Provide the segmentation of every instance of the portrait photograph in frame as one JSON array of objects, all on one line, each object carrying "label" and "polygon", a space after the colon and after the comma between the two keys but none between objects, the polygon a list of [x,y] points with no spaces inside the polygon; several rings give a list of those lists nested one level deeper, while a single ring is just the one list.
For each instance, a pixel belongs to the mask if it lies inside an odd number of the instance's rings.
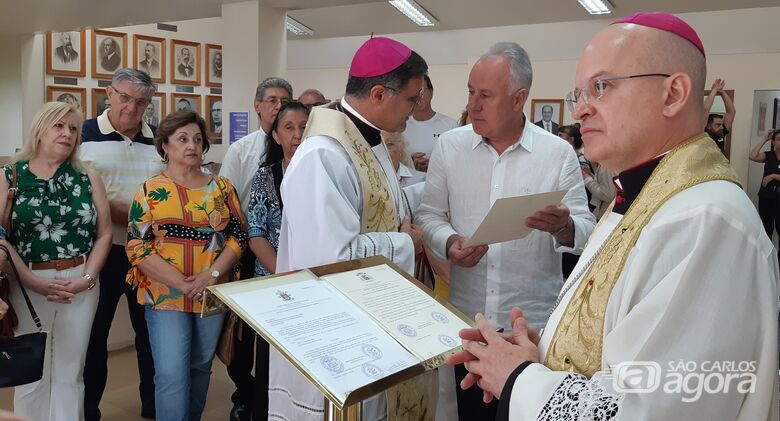
[{"label": "portrait photograph in frame", "polygon": [[77,106],[82,114],[85,115],[86,103],[86,88],[80,88],[56,86],[46,86],[46,98],[49,102],[54,101],[65,102],[73,104]]},{"label": "portrait photograph in frame", "polygon": [[531,101],[531,122],[539,127],[540,127],[557,136],[559,127],[563,124],[564,99],[535,99]]},{"label": "portrait photograph in frame", "polygon": [[197,86],[201,84],[200,64],[201,60],[201,43],[172,39],[171,42],[170,54],[171,58],[170,67],[171,83],[181,85],[193,85]]},{"label": "portrait photograph in frame", "polygon": [[197,112],[200,115],[202,115],[201,108],[201,96],[196,94],[171,93],[171,112],[183,110],[188,110]]},{"label": "portrait photograph in frame", "polygon": [[108,97],[105,88],[92,88],[91,93],[91,117],[96,118],[102,114],[109,106],[108,101]]},{"label": "portrait photograph in frame", "polygon": [[222,47],[221,45],[209,44],[205,44],[206,48],[205,58],[206,70],[205,85],[211,87],[216,87],[220,88],[222,85],[222,68],[223,64]]},{"label": "portrait photograph in frame", "polygon": [[110,79],[115,71],[127,66],[127,34],[116,32],[100,30],[92,30],[92,77],[97,78]]},{"label": "portrait photograph in frame", "polygon": [[158,127],[161,120],[165,117],[166,113],[165,93],[159,92],[154,94],[150,103],[147,107],[142,117],[143,121],[147,123],[148,125]]},{"label": "portrait photograph in frame", "polygon": [[143,71],[150,75],[153,81],[157,83],[165,83],[166,75],[166,40],[163,38],[133,34],[133,41],[134,48],[133,61],[133,68]]},{"label": "portrait photograph in frame", "polygon": [[82,77],[86,75],[86,31],[65,31],[63,32],[50,32],[46,34],[46,73],[52,75],[56,75]]},{"label": "portrait photograph in frame", "polygon": [[222,144],[222,131],[223,127],[222,112],[222,96],[206,95],[204,116],[206,123],[207,131],[207,135],[212,144]]}]

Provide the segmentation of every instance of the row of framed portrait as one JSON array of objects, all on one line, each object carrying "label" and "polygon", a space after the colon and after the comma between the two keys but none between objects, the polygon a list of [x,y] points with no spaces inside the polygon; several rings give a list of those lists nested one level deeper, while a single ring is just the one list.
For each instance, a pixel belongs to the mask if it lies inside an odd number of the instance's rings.
[{"label": "row of framed portrait", "polygon": [[[142,118],[147,124],[158,126],[160,121],[167,113],[166,96],[170,95],[170,110],[174,111],[183,110],[195,111],[205,119],[207,128],[207,136],[213,143],[220,144],[222,140],[222,96],[208,95],[203,96],[195,94],[157,92],[147,107]],[[102,88],[91,88],[91,113],[86,113],[87,95],[87,88],[52,86],[47,86],[46,93],[47,101],[58,101],[71,103],[77,106],[85,116],[90,116],[94,118],[102,114],[109,105],[107,99],[106,90]],[[205,97],[205,110],[202,106],[202,97]]]},{"label": "row of framed portrait", "polygon": [[[115,70],[125,67],[130,67],[144,71],[149,74],[156,83],[166,83],[166,63],[169,70],[171,84],[201,86],[202,43],[134,34],[133,62],[128,65],[128,33],[100,30],[91,30],[91,74],[93,78],[111,78]],[[81,31],[51,32],[46,34],[46,64],[47,74],[65,76],[86,77],[86,49],[87,35],[85,30]],[[213,44],[205,44],[205,85],[211,87],[222,87],[222,46]],[[166,61],[166,51],[170,40],[170,61]]]}]

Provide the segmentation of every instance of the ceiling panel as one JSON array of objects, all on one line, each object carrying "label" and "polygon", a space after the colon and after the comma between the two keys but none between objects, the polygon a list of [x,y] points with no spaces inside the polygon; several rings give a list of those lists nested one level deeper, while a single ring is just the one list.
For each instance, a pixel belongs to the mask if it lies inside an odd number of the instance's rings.
[{"label": "ceiling panel", "polygon": [[[420,28],[413,24],[385,1],[371,0],[259,0],[261,5],[288,9],[290,16],[314,29],[316,38],[394,33],[443,30],[555,22],[576,21],[590,18],[575,0],[416,0],[441,22],[440,26],[433,28]],[[242,0],[32,0],[0,0],[0,34],[19,34],[89,27],[113,27],[221,16],[221,3],[234,3]],[[778,6],[779,0],[684,0],[615,0],[616,7],[614,15],[619,16],[642,10],[664,10],[676,13]]]}]

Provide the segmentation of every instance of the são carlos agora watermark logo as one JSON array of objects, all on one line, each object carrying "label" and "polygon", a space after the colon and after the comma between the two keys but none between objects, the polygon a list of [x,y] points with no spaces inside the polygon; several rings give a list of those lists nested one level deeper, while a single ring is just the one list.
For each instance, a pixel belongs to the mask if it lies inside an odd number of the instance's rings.
[{"label": "s\u00e3o carlos agora watermark logo", "polygon": [[695,361],[679,361],[668,362],[665,372],[659,363],[652,361],[624,361],[604,372],[604,376],[611,379],[614,391],[626,394],[633,393],[654,393],[660,389],[663,393],[680,395],[683,403],[695,402],[704,394],[725,394],[734,392],[741,393],[754,393],[757,382],[755,361],[706,361],[699,363]]}]

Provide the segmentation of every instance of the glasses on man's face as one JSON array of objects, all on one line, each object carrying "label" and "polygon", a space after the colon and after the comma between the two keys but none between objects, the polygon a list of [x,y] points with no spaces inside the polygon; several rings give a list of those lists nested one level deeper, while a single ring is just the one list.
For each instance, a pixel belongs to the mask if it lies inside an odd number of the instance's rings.
[{"label": "glasses on man's face", "polygon": [[280,97],[270,96],[262,101],[270,106],[274,106],[278,104],[281,106],[283,106],[289,103],[291,99],[284,97]]},{"label": "glasses on man's face", "polygon": [[151,103],[151,99],[141,98],[136,98],[132,96],[122,92],[112,85],[111,84],[111,88],[118,94],[120,102],[123,104],[127,104],[133,101],[138,108],[144,109]]},{"label": "glasses on man's face", "polygon": [[586,104],[590,104],[590,100],[600,100],[610,88],[613,81],[655,76],[664,77],[669,77],[669,74],[659,73],[648,73],[626,76],[622,76],[597,79],[587,84],[585,88],[576,88],[567,94],[565,101],[569,110],[573,112],[580,98]]},{"label": "glasses on man's face", "polygon": [[[406,98],[406,100],[412,103],[416,106],[420,106],[422,104],[423,100],[423,90],[421,89],[418,94],[412,97]],[[386,89],[395,93],[396,94],[401,94],[401,91],[391,87],[383,85]]]}]

